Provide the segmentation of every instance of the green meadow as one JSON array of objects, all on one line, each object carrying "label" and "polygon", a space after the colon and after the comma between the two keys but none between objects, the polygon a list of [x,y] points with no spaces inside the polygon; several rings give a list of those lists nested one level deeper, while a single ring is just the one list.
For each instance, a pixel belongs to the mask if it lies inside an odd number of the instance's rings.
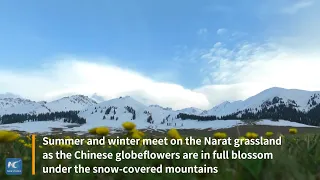
[{"label": "green meadow", "polygon": [[[278,146],[247,146],[243,145],[239,147],[220,145],[199,145],[189,146],[184,144],[179,146],[141,145],[132,146],[126,145],[118,145],[93,146],[89,145],[75,146],[42,146],[42,140],[43,136],[38,135],[36,139],[36,175],[31,174],[32,161],[31,156],[31,140],[30,136],[22,135],[18,138],[11,138],[9,142],[5,140],[6,135],[0,135],[0,162],[0,179],[3,180],[71,180],[69,179],[82,180],[100,179],[107,180],[133,180],[174,179],[195,180],[199,179],[232,180],[286,180],[290,179],[303,180],[316,180],[320,179],[320,134],[316,133],[301,133],[297,130],[286,128],[287,134],[281,134],[265,128],[265,132],[258,134],[254,132],[238,134],[244,139],[255,138],[262,136],[266,138],[275,138],[282,137],[282,145]],[[243,153],[272,153],[274,159],[216,159],[212,158],[208,159],[197,159],[191,158],[186,160],[182,158],[178,159],[173,158],[159,159],[125,159],[118,161],[114,158],[107,159],[103,160],[89,159],[82,160],[73,158],[69,160],[58,159],[46,160],[43,159],[43,153],[53,153],[61,150],[64,152],[73,154],[78,151],[102,153],[111,153],[115,155],[122,152],[129,152],[142,153],[146,151],[150,153],[198,153],[200,158],[200,153],[207,153],[229,151],[240,151]],[[102,167],[117,167],[122,168],[127,166],[134,167],[162,167],[162,172],[156,173],[126,173],[122,172],[114,173],[108,168],[109,173],[87,173],[77,174],[71,168],[71,173],[61,174],[46,174],[42,173],[44,167],[73,167],[80,164],[83,167],[90,167],[91,171],[96,167],[101,167],[100,170],[106,170]],[[5,158],[23,158],[23,174],[20,176],[8,176],[5,172]],[[188,174],[182,173],[167,173],[163,170],[167,167],[194,167],[194,166],[207,168],[197,169],[197,173]],[[123,137],[128,137],[137,139],[141,138],[150,138],[154,135],[124,127],[128,131],[123,133]],[[157,134],[157,137],[162,137],[182,139],[187,136],[177,131],[171,131],[161,134]],[[90,130],[90,133],[98,137],[103,135],[107,138],[114,138],[108,135],[109,129],[103,128]],[[211,135],[212,138],[223,139],[230,135],[222,130]],[[66,137],[57,135],[50,138],[86,138],[82,137],[70,136]],[[209,167],[217,167],[218,173],[213,173]]]}]

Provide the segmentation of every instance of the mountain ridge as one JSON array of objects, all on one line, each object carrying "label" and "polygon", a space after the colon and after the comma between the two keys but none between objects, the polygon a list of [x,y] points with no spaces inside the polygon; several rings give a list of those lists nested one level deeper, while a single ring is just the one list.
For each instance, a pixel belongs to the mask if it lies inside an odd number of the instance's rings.
[{"label": "mountain ridge", "polygon": [[[62,126],[66,123],[73,123],[82,125],[67,130],[80,131],[84,131],[97,126],[105,125],[115,127],[121,127],[121,124],[126,121],[133,121],[141,128],[164,129],[173,127],[178,128],[215,128],[219,127],[224,128],[241,124],[243,119],[272,119],[276,121],[280,119],[287,120],[291,122],[315,126],[320,126],[320,92],[294,90],[290,90],[282,88],[270,88],[244,100],[231,102],[226,101],[216,106],[209,110],[205,111],[192,107],[179,110],[174,110],[157,105],[146,105],[129,96],[123,96],[98,103],[87,96],[81,95],[72,95],[48,102],[41,101],[37,102],[26,99],[14,98],[8,98],[0,99],[0,129],[2,124],[11,124],[15,127],[25,128],[20,124],[31,123],[38,123],[33,125],[41,124],[44,126],[48,126],[53,123],[53,127]],[[47,122],[47,124],[42,124],[41,121]]]},{"label": "mountain ridge", "polygon": [[[296,89],[288,89],[277,87],[274,87],[264,90],[259,93],[244,100],[240,100],[231,102],[227,100],[207,110],[202,110],[198,108],[194,107],[190,107],[177,110],[173,110],[174,111],[182,113],[195,114],[204,116],[213,115],[218,116],[222,116],[230,114],[247,109],[261,108],[261,106],[268,106],[268,101],[272,101],[275,97],[277,98],[281,98],[285,104],[290,104],[296,106],[301,111],[308,111],[320,103],[320,91],[311,91]],[[77,94],[63,97],[49,102],[45,101],[40,101],[36,102],[11,93],[7,93],[5,94],[0,94],[0,109],[6,109],[8,106],[13,107],[19,104],[27,104],[34,103],[33,107],[38,103],[43,106],[48,107],[50,113],[51,111],[66,110],[80,110],[89,106],[96,104],[102,103],[116,99],[123,98],[133,98],[129,96],[124,96],[107,100],[101,101],[102,96],[99,96],[96,92],[91,97],[79,94]],[[74,105],[77,100],[81,105],[74,107],[67,107]],[[100,101],[97,102],[93,97],[100,97]],[[148,106],[158,106],[163,108],[162,106],[156,104]],[[172,108],[168,107],[163,109],[172,110]],[[12,110],[7,112],[14,112],[14,108]],[[56,103],[61,101],[64,103]],[[5,97],[6,94],[10,97]],[[69,102],[64,102],[62,101],[71,101]]]}]

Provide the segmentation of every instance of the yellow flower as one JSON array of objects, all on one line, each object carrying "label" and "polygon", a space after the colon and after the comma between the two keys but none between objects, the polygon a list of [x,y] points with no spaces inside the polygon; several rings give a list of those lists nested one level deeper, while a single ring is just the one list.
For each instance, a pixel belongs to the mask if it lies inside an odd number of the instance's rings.
[{"label": "yellow flower", "polygon": [[40,145],[39,144],[39,148],[42,149],[44,147]]},{"label": "yellow flower", "polygon": [[24,146],[28,148],[32,148],[32,144],[24,144]]},{"label": "yellow flower", "polygon": [[237,139],[239,139],[243,142],[246,138],[242,136]]},{"label": "yellow flower", "polygon": [[12,142],[13,141],[19,138],[21,136],[18,133],[10,131],[1,130],[0,133],[0,143]]},{"label": "yellow flower", "polygon": [[91,134],[95,135],[96,133],[96,128],[91,128],[93,129],[89,129],[88,132]]},{"label": "yellow flower", "polygon": [[253,132],[247,132],[245,136],[250,139],[254,139],[258,137],[258,134]]},{"label": "yellow flower", "polygon": [[124,122],[122,125],[124,129],[128,130],[129,131],[133,130],[134,128],[135,130],[136,125],[134,123],[130,122]]},{"label": "yellow flower", "polygon": [[290,134],[295,134],[299,131],[295,128],[290,128],[289,131]]},{"label": "yellow flower", "polygon": [[65,139],[73,139],[69,136],[65,136]]},{"label": "yellow flower", "polygon": [[96,129],[96,134],[103,136],[109,134],[109,129],[106,127],[99,127],[97,128]]},{"label": "yellow flower", "polygon": [[168,136],[173,139],[182,139],[182,138],[177,129],[173,128],[168,131]]},{"label": "yellow flower", "polygon": [[129,132],[132,134],[136,133],[140,135],[138,136],[144,137],[145,134],[143,134],[145,133],[136,129],[133,129]]},{"label": "yellow flower", "polygon": [[265,135],[266,137],[270,137],[273,136],[274,133],[272,132],[266,132]]},{"label": "yellow flower", "polygon": [[21,139],[18,141],[22,144],[24,144],[26,142],[22,139]]},{"label": "yellow flower", "polygon": [[213,137],[217,139],[223,139],[227,137],[227,134],[222,132],[217,132],[213,134]]},{"label": "yellow flower", "polygon": [[142,139],[142,137],[138,134],[140,133],[137,132],[133,133],[131,137],[134,139]]}]

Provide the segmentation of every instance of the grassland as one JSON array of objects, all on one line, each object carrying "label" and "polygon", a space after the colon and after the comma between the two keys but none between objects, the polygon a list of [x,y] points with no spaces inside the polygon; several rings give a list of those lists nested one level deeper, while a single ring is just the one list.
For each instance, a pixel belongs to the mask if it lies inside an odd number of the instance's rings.
[{"label": "grassland", "polygon": [[[288,133],[288,127],[261,126],[249,125],[220,130],[181,130],[180,133],[183,137],[190,136],[200,137],[209,136],[218,131],[225,132],[231,137],[236,138],[240,136],[244,136],[246,132],[255,132],[262,136],[269,131],[275,134],[270,138],[278,138],[280,134],[284,135],[284,140],[282,146],[242,146],[238,148],[231,146],[188,146],[184,145],[180,146],[83,146],[74,146],[71,148],[64,148],[57,146],[48,147],[46,146],[40,148],[42,136],[38,134],[37,139],[36,176],[31,176],[31,149],[20,142],[4,143],[0,144],[0,179],[3,180],[59,180],[85,180],[98,179],[123,180],[128,179],[132,180],[157,179],[175,179],[194,180],[198,179],[233,180],[280,180],[284,179],[288,180],[292,179],[301,180],[320,180],[320,132],[318,128],[298,128],[298,133],[293,135]],[[253,160],[227,159],[223,160],[211,159],[203,160],[199,159],[183,160],[163,160],[159,159],[151,160],[125,160],[118,162],[112,160],[42,160],[42,152],[54,152],[62,149],[64,152],[74,152],[80,150],[89,150],[92,152],[110,152],[114,154],[123,151],[128,152],[132,150],[136,152],[141,152],[145,150],[152,152],[200,152],[202,151],[211,153],[215,150],[221,151],[224,150],[239,150],[242,152],[272,152],[274,157],[272,160]],[[157,174],[126,174],[122,173],[110,174],[77,174],[73,173],[69,174],[41,174],[42,166],[58,166],[59,164],[66,166],[72,166],[78,164],[89,167],[98,166],[116,166],[120,167],[129,166],[153,166],[157,167],[161,164],[164,166],[190,166],[199,165],[214,166],[218,167],[219,172],[215,174],[208,173],[196,174],[171,174],[167,173]],[[19,157],[23,158],[23,176],[6,176],[5,171],[4,162],[7,157]],[[167,136],[166,132],[152,132],[145,130],[145,137],[162,137]],[[25,136],[21,138],[27,143],[31,140]],[[124,134],[112,134],[110,137]]]}]

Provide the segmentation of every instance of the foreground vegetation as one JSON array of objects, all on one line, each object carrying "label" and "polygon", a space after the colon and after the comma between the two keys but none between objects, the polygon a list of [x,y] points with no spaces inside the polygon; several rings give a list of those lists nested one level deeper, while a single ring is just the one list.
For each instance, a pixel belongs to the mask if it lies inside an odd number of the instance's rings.
[{"label": "foreground vegetation", "polygon": [[[241,139],[257,138],[262,135],[265,138],[278,138],[280,135],[283,139],[282,146],[241,146],[238,148],[231,146],[224,146],[220,145],[212,146],[188,146],[184,145],[178,146],[146,146],[142,145],[132,146],[91,146],[87,145],[81,146],[41,146],[42,136],[37,136],[36,176],[31,176],[31,140],[30,136],[19,136],[15,133],[11,132],[0,131],[0,161],[5,163],[5,158],[16,157],[14,158],[23,157],[23,176],[6,176],[4,163],[0,163],[0,179],[14,179],[18,180],[22,179],[53,180],[57,179],[64,180],[74,179],[78,180],[105,179],[121,180],[128,179],[132,180],[157,179],[196,179],[251,180],[293,179],[302,180],[320,180],[320,134],[301,134],[294,128],[287,128],[288,135],[284,136],[267,130],[264,132],[247,132],[239,135]],[[184,159],[174,160],[157,159],[151,160],[123,160],[119,162],[112,160],[42,160],[42,152],[53,152],[61,150],[67,152],[74,152],[80,150],[95,152],[108,152],[115,153],[123,151],[129,152],[132,150],[136,152],[142,152],[145,150],[152,152],[200,152],[202,151],[211,153],[215,150],[239,150],[242,152],[269,152],[273,153],[273,160],[255,160],[227,159],[223,160],[211,159],[203,160],[199,159],[183,160]],[[218,167],[219,172],[215,174],[211,173],[193,174],[172,174],[168,173],[156,174],[126,174],[122,173],[112,174],[77,174],[73,173],[69,174],[42,174],[42,166],[57,166],[60,164],[63,166],[73,166],[79,164],[90,167],[99,166],[116,166],[120,167],[129,166],[152,166],[157,167],[162,164],[164,167],[169,166],[192,166],[196,165],[201,166],[205,164],[208,166]],[[135,129],[135,125],[131,123],[126,123],[122,126],[129,132],[122,136],[138,139],[147,138],[151,136]],[[88,131],[95,136],[107,136],[110,130],[105,127],[98,127]],[[182,139],[184,138],[177,130],[173,129],[162,135],[175,139]],[[210,136],[221,140],[229,136],[226,132],[216,132]],[[63,138],[78,138],[68,136]]]}]

